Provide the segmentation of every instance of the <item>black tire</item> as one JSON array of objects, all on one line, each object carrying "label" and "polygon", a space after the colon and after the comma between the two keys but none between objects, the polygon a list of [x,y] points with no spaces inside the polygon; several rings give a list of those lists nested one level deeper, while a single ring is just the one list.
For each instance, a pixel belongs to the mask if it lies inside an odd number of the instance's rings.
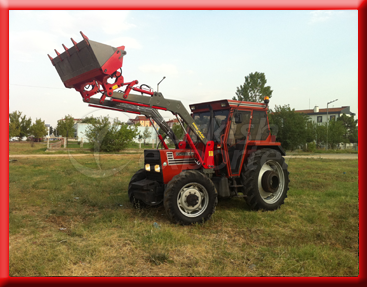
[{"label": "black tire", "polygon": [[138,209],[145,208],[146,206],[146,204],[140,200],[136,199],[134,196],[134,190],[132,187],[132,183],[142,180],[146,178],[146,172],[144,169],[140,169],[134,174],[129,183],[128,189],[128,193],[129,199],[132,204],[134,208]]},{"label": "black tire", "polygon": [[216,189],[212,181],[206,175],[194,170],[188,170],[182,172],[174,177],[168,184],[164,194],[164,207],[170,221],[176,224],[187,225],[197,223],[202,223],[209,219],[215,211],[215,208],[218,202]]},{"label": "black tire", "polygon": [[241,179],[244,186],[244,193],[246,202],[252,210],[276,210],[283,204],[287,194],[289,182],[289,173],[287,169],[288,167],[279,151],[267,148],[258,150],[250,154],[244,165],[241,175]]}]

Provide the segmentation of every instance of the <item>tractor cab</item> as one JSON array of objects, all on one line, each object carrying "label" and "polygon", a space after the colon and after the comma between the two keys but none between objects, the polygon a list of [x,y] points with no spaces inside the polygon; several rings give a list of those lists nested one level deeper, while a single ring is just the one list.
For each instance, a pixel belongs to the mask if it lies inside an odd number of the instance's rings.
[{"label": "tractor cab", "polygon": [[[270,131],[267,114],[267,104],[250,102],[243,102],[232,100],[222,100],[218,101],[190,105],[194,121],[201,133],[209,140],[214,141],[214,159],[217,175],[224,175],[228,177],[239,176],[245,155],[251,152],[251,147],[259,145],[265,145],[269,144],[274,145],[273,139],[270,135]],[[204,147],[199,138],[190,130],[190,135],[198,150],[202,150]]]}]

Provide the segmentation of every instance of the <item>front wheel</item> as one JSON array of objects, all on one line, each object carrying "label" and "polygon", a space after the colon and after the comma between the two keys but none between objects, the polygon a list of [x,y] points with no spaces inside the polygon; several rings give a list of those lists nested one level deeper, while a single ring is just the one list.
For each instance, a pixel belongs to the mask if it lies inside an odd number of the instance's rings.
[{"label": "front wheel", "polygon": [[278,150],[268,149],[261,149],[250,154],[244,166],[241,177],[244,187],[244,192],[246,201],[250,208],[254,210],[274,210],[279,208],[284,202],[287,195],[289,180],[289,173],[284,159]]},{"label": "front wheel", "polygon": [[191,170],[187,170],[174,177],[168,184],[164,194],[164,205],[167,215],[171,221],[171,222],[186,225],[197,223],[202,223],[209,219],[214,212],[217,204],[217,192],[213,183],[207,176],[197,171]]}]

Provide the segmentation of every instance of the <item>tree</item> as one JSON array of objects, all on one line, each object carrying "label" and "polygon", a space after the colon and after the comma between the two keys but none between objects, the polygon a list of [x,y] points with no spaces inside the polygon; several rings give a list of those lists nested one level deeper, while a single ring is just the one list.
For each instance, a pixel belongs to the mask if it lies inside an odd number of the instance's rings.
[{"label": "tree", "polygon": [[31,133],[31,127],[32,123],[31,118],[29,118],[27,119],[25,115],[21,118],[20,127],[20,132],[19,137],[20,139],[24,137],[28,137]]},{"label": "tree", "polygon": [[15,111],[9,114],[9,138],[12,137],[18,137],[20,141],[23,137],[28,137],[30,133],[31,119],[32,118],[27,119],[25,115],[22,118],[22,113],[18,111]]},{"label": "tree", "polygon": [[343,136],[343,141],[341,142],[348,143],[358,143],[358,128],[357,126],[358,122],[359,121],[354,119],[354,115],[350,116],[347,116],[347,115],[343,113],[343,115],[338,118],[337,121],[342,123],[345,128]]},{"label": "tree", "polygon": [[326,144],[327,134],[326,124],[316,124],[315,133],[316,131],[316,136],[315,140],[316,140],[317,147],[321,147],[321,145],[325,145]]},{"label": "tree", "polygon": [[151,131],[150,133],[149,128],[150,127],[146,126],[142,135],[142,137],[144,140],[144,144],[145,146],[146,139],[150,137],[151,135]]},{"label": "tree", "polygon": [[108,117],[102,117],[97,119],[95,123],[91,123],[91,126],[87,128],[86,135],[90,143],[92,143],[95,151],[115,152],[121,150],[127,146],[137,135],[137,129],[134,125],[129,125],[115,121],[111,124]]},{"label": "tree", "polygon": [[271,126],[272,130],[272,135],[276,129],[277,140],[282,144],[283,148],[293,150],[305,144],[310,138],[307,133],[307,125],[310,120],[308,116],[304,114],[295,112],[295,110],[290,108],[288,104],[283,106],[275,106],[274,111],[270,111],[269,116],[269,122]]},{"label": "tree", "polygon": [[14,137],[19,137],[20,133],[20,122],[21,112],[17,111],[15,111],[9,114],[9,138]]},{"label": "tree", "polygon": [[40,119],[36,119],[35,123],[30,127],[30,130],[31,132],[35,138],[41,138],[46,135],[47,135],[47,127],[45,126],[45,122]]},{"label": "tree", "polygon": [[316,130],[317,124],[313,122],[310,120],[308,120],[306,124],[305,136],[306,143],[310,143],[315,141],[316,137]]},{"label": "tree", "polygon": [[18,127],[15,122],[9,122],[9,139],[13,137],[18,137],[20,132]]},{"label": "tree", "polygon": [[264,73],[254,72],[256,73],[251,73],[247,76],[245,76],[245,80],[244,84],[237,88],[236,95],[233,100],[243,101],[258,102],[263,102],[265,96],[271,97],[273,92],[269,86],[264,86],[267,82],[266,78]]},{"label": "tree", "polygon": [[92,124],[96,123],[98,119],[97,119],[92,116],[90,117],[86,117],[82,119],[81,123],[87,123]]},{"label": "tree", "polygon": [[345,127],[341,121],[337,121],[333,120],[328,122],[328,134],[327,132],[328,137],[328,144],[332,147],[330,148],[335,149],[336,145],[342,142],[343,142],[346,128]]},{"label": "tree", "polygon": [[67,115],[63,120],[59,120],[57,126],[57,131],[58,135],[65,137],[69,136],[68,137],[72,136],[73,137],[74,130],[73,125],[74,127],[74,119],[71,115]]},{"label": "tree", "polygon": [[182,140],[185,134],[185,133],[180,124],[179,123],[175,123],[172,128],[172,130],[175,135],[177,140]]}]

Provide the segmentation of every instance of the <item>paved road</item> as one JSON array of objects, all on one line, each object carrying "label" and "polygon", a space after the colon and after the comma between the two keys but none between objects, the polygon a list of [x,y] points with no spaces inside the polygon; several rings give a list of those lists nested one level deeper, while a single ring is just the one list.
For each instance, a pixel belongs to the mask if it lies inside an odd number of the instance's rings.
[{"label": "paved road", "polygon": [[318,158],[327,159],[351,159],[358,160],[358,154],[314,154],[312,155],[289,155],[284,157],[287,158],[305,158],[320,159]]},{"label": "paved road", "polygon": [[[315,154],[313,155],[289,155],[284,157],[287,158],[305,158],[320,159],[318,158],[327,159],[351,159],[358,160],[358,154]],[[24,154],[26,155],[9,155],[10,159],[14,158],[27,157],[25,158],[42,157],[67,157],[70,155],[68,154],[28,154],[30,155]],[[98,156],[107,156],[105,157],[112,156],[126,156],[126,154],[101,154]],[[83,156],[94,155],[92,154],[69,154],[73,157],[78,157]]]}]

